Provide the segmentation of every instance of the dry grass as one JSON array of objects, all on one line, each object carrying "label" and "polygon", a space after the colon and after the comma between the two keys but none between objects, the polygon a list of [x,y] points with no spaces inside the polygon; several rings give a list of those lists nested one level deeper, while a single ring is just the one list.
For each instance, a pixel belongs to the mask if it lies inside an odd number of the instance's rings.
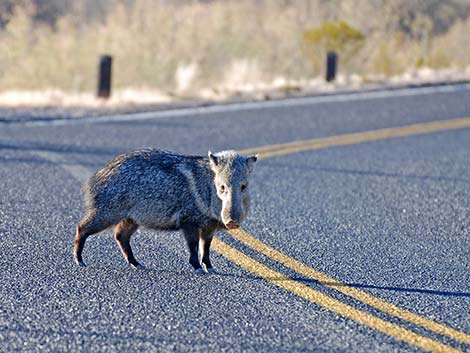
[{"label": "dry grass", "polygon": [[146,89],[144,90],[138,90],[129,88],[116,91],[109,100],[105,100],[98,98],[92,93],[70,93],[59,89],[29,90],[11,90],[0,92],[0,106],[7,107],[22,107],[33,106],[37,107],[48,106],[55,106],[72,107],[83,106],[93,108],[102,108],[133,105],[167,103],[172,102],[172,97],[164,95],[159,91]]},{"label": "dry grass", "polygon": [[[364,34],[365,40],[352,59],[340,66],[342,74],[367,79],[371,77],[398,75],[424,67],[464,69],[470,66],[468,43],[470,20],[457,21],[447,32],[437,35],[410,36],[382,25],[362,11],[354,11],[351,1],[340,1],[341,5],[335,8],[320,1],[300,0],[291,3],[279,0],[265,1],[238,0],[234,1],[196,2],[175,6],[152,0],[135,0],[131,8],[118,3],[101,20],[85,21],[79,11],[58,19],[54,27],[34,22],[31,9],[17,8],[14,15],[0,33],[0,91],[19,90],[57,90],[77,93],[76,99],[86,99],[81,93],[93,94],[98,58],[103,52],[114,56],[114,76],[113,87],[121,91],[132,87],[136,93],[151,90],[150,96],[164,100],[173,95],[186,96],[202,95],[209,89],[215,92],[238,87],[258,87],[268,83],[312,79],[322,74],[323,58],[314,51],[306,50],[303,35],[307,29],[320,27],[326,20],[333,20],[339,17]],[[371,2],[361,0],[358,4],[367,8]]]}]

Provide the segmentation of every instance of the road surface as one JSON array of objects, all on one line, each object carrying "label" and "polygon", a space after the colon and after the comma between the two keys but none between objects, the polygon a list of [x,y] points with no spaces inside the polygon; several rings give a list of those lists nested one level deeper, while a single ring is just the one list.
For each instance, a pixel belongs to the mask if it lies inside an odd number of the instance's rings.
[{"label": "road surface", "polygon": [[[144,351],[207,352],[470,352],[470,85],[450,86],[352,94],[109,116],[98,118],[0,120],[0,352],[22,351],[27,352],[140,352]],[[241,231],[218,233],[212,258],[219,274],[193,275],[183,237],[177,232],[152,232],[141,228],[133,239],[134,254],[147,268],[137,271],[125,263],[110,231],[89,238],[83,255],[88,267],[79,269],[72,260],[74,229],[84,212],[80,189],[85,179],[117,154],[145,147],[155,147],[191,154],[230,149],[261,153],[251,182],[252,210]]]}]

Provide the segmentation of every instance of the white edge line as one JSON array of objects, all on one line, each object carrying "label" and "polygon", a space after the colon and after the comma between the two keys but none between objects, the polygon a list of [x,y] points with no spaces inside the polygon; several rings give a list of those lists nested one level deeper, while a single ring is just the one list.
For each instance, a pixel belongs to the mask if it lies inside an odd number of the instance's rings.
[{"label": "white edge line", "polygon": [[70,125],[92,123],[96,124],[114,122],[123,122],[153,120],[163,118],[207,115],[228,112],[233,112],[264,109],[269,108],[281,108],[310,105],[324,103],[354,101],[423,95],[438,93],[446,93],[464,90],[470,90],[470,84],[466,83],[462,84],[435,86],[416,88],[392,89],[388,90],[361,92],[351,93],[329,94],[321,96],[317,96],[290,98],[267,101],[232,103],[199,107],[181,108],[148,112],[133,113],[81,118],[70,118],[46,121],[31,121],[23,123],[19,123],[20,126],[53,126]]}]

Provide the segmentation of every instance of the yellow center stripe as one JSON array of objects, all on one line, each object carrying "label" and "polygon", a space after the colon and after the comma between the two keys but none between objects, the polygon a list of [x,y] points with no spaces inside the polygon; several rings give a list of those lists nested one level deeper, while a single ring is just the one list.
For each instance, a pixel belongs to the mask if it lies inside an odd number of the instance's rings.
[{"label": "yellow center stripe", "polygon": [[355,321],[415,346],[427,351],[447,353],[456,352],[462,352],[454,348],[420,335],[394,324],[357,309],[349,305],[343,303],[307,286],[295,281],[249,257],[232,247],[216,238],[214,238],[212,243],[213,249],[234,263],[281,288],[282,288],[338,314],[349,318]]},{"label": "yellow center stripe", "polygon": [[278,251],[264,243],[242,230],[231,230],[229,233],[235,238],[244,244],[304,276],[317,281],[324,285],[356,299],[389,314],[417,325],[422,326],[439,334],[445,335],[453,339],[466,343],[470,343],[470,335],[459,331],[447,326],[425,318],[406,310],[400,308],[392,304],[375,297],[365,292],[346,285],[323,273],[313,269],[302,263]]},{"label": "yellow center stripe", "polygon": [[409,125],[407,126],[381,129],[363,132],[339,135],[313,139],[292,142],[281,144],[277,144],[247,149],[240,151],[243,154],[260,153],[260,158],[267,158],[294,153],[331,147],[342,146],[380,140],[410,136],[415,135],[432,133],[436,132],[466,128],[470,128],[470,118],[456,119]]},{"label": "yellow center stripe", "polygon": [[[316,303],[336,313],[354,320],[403,341],[428,351],[437,352],[461,352],[456,349],[420,335],[401,327],[354,308],[317,291],[303,284],[290,279],[283,275],[254,260],[214,237],[213,245],[215,250],[236,264],[276,285],[312,302]],[[242,230],[230,231],[233,237],[244,244],[303,275],[384,312],[464,343],[470,344],[470,335],[416,314],[375,297],[365,292],[348,286],[268,246]],[[239,151],[244,154],[260,153],[260,158],[267,158],[299,152],[338,146],[343,146],[373,141],[466,128],[470,128],[470,118],[462,118],[420,124],[326,137],[265,146]]]}]

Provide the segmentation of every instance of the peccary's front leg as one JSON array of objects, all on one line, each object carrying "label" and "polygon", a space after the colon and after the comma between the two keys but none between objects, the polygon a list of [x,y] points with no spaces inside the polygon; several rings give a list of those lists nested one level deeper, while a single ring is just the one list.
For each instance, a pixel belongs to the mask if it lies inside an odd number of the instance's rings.
[{"label": "peccary's front leg", "polygon": [[198,255],[199,237],[200,232],[199,228],[193,225],[187,225],[182,227],[182,230],[184,234],[188,247],[190,253],[190,257],[189,262],[193,267],[197,273],[205,273],[204,269],[201,266]]},{"label": "peccary's front leg", "polygon": [[213,238],[214,232],[214,230],[210,229],[203,229],[200,234],[200,239],[202,251],[201,258],[202,258],[202,262],[205,266],[208,272],[211,273],[215,272],[215,268],[212,265],[210,259],[210,248],[211,242]]}]

